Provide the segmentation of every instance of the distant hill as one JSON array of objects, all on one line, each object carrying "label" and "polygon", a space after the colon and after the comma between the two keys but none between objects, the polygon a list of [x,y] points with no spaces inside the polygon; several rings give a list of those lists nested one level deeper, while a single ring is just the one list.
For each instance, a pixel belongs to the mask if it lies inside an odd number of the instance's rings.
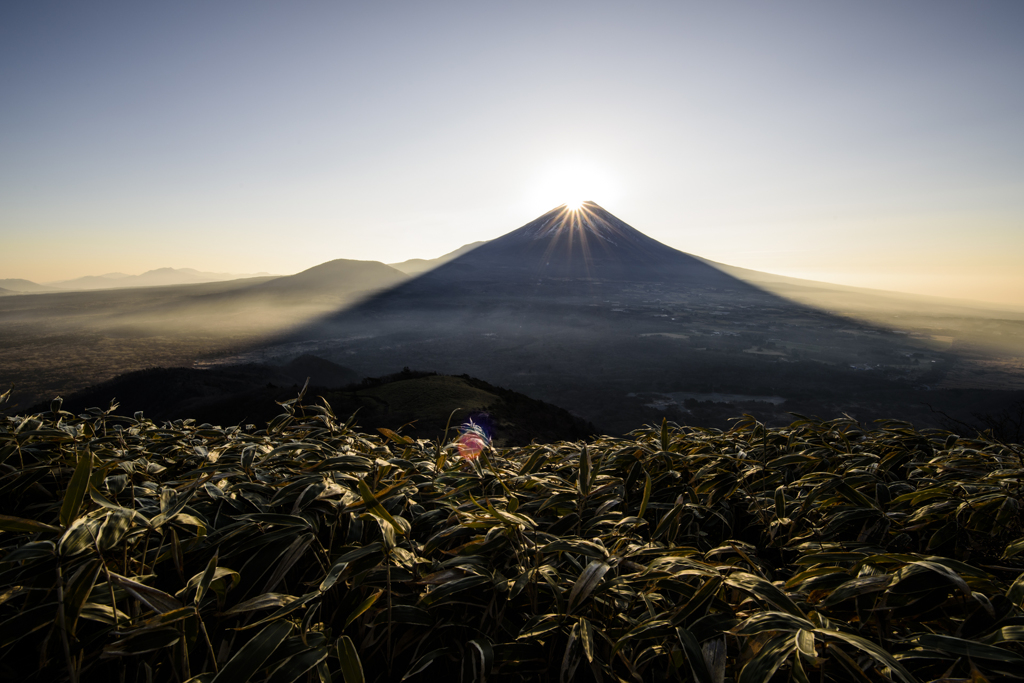
[{"label": "distant hill", "polygon": [[[321,395],[332,407],[336,415],[345,419],[355,412],[357,423],[364,429],[405,427],[401,432],[417,438],[441,438],[449,424],[453,430],[470,418],[490,432],[498,445],[524,445],[533,440],[579,439],[594,434],[594,427],[562,409],[468,376],[455,377],[405,370],[393,375],[356,381],[358,376],[350,369],[307,354],[280,366],[257,364],[220,367],[215,369],[157,368],[129,373],[65,397],[63,408],[77,414],[91,407],[106,408],[115,399],[122,414],[142,411],[147,417],[161,422],[193,417],[197,422],[224,425],[247,423],[263,425],[282,411],[277,402],[294,399],[308,376],[311,381],[304,402],[314,404]],[[33,410],[46,410],[49,404],[45,402]]]},{"label": "distant hill", "polygon": [[398,263],[388,264],[388,265],[409,275],[417,275],[422,274],[472,251],[478,247],[487,243],[486,239],[485,241],[477,241],[463,246],[453,251],[434,259],[423,259],[417,258],[411,259]]},{"label": "distant hill", "polygon": [[189,268],[178,269],[165,267],[144,272],[140,275],[128,275],[121,273],[113,273],[97,276],[86,276],[70,280],[48,283],[52,289],[83,291],[120,288],[160,286],[217,282],[246,278],[266,276],[270,273],[239,274],[204,272]]},{"label": "distant hill", "polygon": [[378,290],[393,286],[407,280],[408,276],[396,269],[377,261],[370,261],[335,259],[292,275],[280,277],[254,286],[245,291],[239,291],[238,296],[249,294],[274,294],[283,296],[306,297],[322,295],[335,295]]},{"label": "distant hill", "polygon": [[22,279],[0,279],[0,288],[7,290],[12,293],[25,293],[48,292],[56,291],[52,287],[44,286],[28,280]]}]

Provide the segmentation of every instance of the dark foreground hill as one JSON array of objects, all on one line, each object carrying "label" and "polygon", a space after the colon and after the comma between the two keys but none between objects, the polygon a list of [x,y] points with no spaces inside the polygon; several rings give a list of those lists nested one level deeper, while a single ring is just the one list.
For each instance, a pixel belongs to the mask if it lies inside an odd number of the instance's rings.
[{"label": "dark foreground hill", "polygon": [[896,681],[1017,681],[1024,662],[1024,519],[1020,478],[1024,472],[1024,447],[936,431],[918,432],[898,422],[867,430],[852,420],[802,421],[774,430],[748,419],[727,432],[663,425],[628,435],[505,449],[467,448],[465,439],[432,441],[354,432],[325,408],[288,403],[266,429],[198,425],[192,420],[163,424],[96,410],[76,416],[57,403],[38,415],[0,418],[0,675],[4,680],[157,683],[245,681],[492,681],[497,682],[698,681],[702,683]]},{"label": "dark foreground hill", "polygon": [[[405,370],[393,375],[359,380],[355,371],[306,354],[282,366],[251,364],[210,369],[156,368],[129,373],[102,384],[74,393],[64,400],[65,409],[79,413],[96,406],[105,408],[116,400],[121,412],[140,413],[159,422],[191,418],[200,423],[265,425],[280,412],[279,403],[294,400],[308,379],[305,395],[309,402],[321,397],[328,402],[336,416],[351,417],[361,429],[401,427],[402,433],[417,438],[443,439],[449,426],[452,433],[469,419],[486,430],[498,446],[525,445],[533,440],[548,441],[580,439],[595,433],[593,426],[562,409],[509,390],[503,389],[466,375],[457,377]],[[36,409],[46,410],[48,403]]]}]

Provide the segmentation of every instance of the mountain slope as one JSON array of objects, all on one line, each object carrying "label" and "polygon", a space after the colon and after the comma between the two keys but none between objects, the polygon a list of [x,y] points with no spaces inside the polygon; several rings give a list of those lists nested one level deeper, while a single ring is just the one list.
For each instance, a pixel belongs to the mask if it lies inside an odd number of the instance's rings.
[{"label": "mountain slope", "polygon": [[746,288],[740,281],[692,256],[656,241],[622,221],[593,202],[585,202],[577,211],[559,207],[514,231],[485,243],[429,273],[448,280],[485,280],[491,282],[534,282],[538,279],[632,282],[670,282],[708,286]]},{"label": "mountain slope", "polygon": [[393,286],[408,279],[404,273],[380,262],[340,259],[336,259],[313,267],[290,276],[283,276],[255,286],[248,291],[254,294],[264,294],[269,293],[291,296],[337,295],[378,290]]},{"label": "mountain slope", "polygon": [[397,263],[387,264],[392,267],[408,275],[418,275],[429,271],[469,252],[486,243],[486,241],[478,241],[463,246],[453,251],[434,259],[426,259],[416,258]]},{"label": "mountain slope", "polygon": [[25,279],[0,279],[0,287],[13,293],[27,293],[48,292],[55,291],[54,289]]}]

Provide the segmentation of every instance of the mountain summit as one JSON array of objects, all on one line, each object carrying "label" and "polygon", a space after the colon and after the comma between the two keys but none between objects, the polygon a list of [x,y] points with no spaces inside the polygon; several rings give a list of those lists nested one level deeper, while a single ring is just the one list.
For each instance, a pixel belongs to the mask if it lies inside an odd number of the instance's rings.
[{"label": "mountain summit", "polygon": [[538,279],[622,281],[664,281],[715,286],[737,285],[737,281],[699,259],[654,240],[621,220],[594,202],[587,201],[575,210],[560,206],[519,228],[472,250],[435,271],[440,276],[462,279],[513,280],[534,280]]}]

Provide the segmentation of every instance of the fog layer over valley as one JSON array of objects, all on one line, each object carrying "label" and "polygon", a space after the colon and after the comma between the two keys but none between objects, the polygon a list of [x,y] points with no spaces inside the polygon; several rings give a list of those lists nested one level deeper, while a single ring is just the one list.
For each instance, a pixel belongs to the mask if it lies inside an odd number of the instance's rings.
[{"label": "fog layer over valley", "polygon": [[391,267],[377,262],[334,260],[293,276],[174,287],[3,297],[0,301],[2,356],[0,383],[14,386],[14,401],[21,407],[106,380],[127,371],[156,366],[220,367],[243,363],[285,363],[307,352],[350,369],[359,377],[388,375],[402,368],[470,376],[561,406],[606,432],[619,433],[665,416],[680,423],[725,427],[728,419],[746,411],[772,423],[790,422],[793,412],[829,418],[845,413],[863,421],[883,417],[913,420],[919,427],[1000,414],[1020,399],[1024,383],[1024,313],[797,280],[712,263],[654,241],[591,202],[574,212],[561,207],[498,239],[467,246],[432,262],[418,259]]}]

